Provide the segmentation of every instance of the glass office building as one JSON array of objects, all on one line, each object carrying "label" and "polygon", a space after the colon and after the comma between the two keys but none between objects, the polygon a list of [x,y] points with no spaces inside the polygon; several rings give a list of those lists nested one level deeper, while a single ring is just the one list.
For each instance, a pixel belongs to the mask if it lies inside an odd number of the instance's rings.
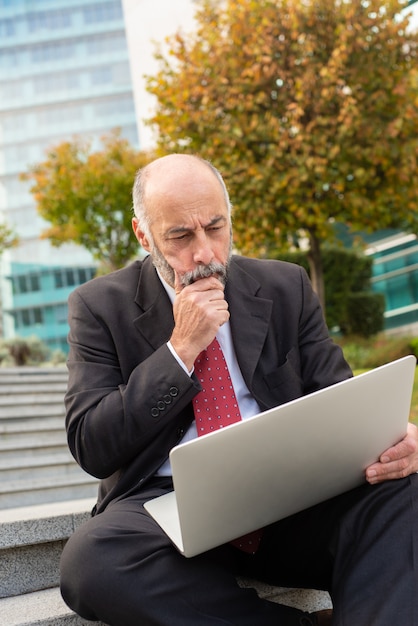
[{"label": "glass office building", "polygon": [[83,248],[68,244],[58,248],[52,247],[47,240],[40,239],[40,233],[48,226],[37,213],[34,200],[29,191],[29,184],[21,181],[20,176],[28,167],[44,159],[46,148],[78,135],[92,139],[94,147],[98,147],[100,137],[117,127],[133,146],[138,147],[137,126],[124,20],[121,0],[0,0],[0,219],[13,228],[19,237],[19,245],[6,251],[2,257],[0,278],[3,333],[4,337],[37,335],[53,349],[66,349],[67,317],[67,297],[74,287],[94,275],[95,263]]},{"label": "glass office building", "polygon": [[368,237],[368,246],[367,253],[373,258],[372,281],[372,290],[385,295],[385,330],[392,332],[402,332],[414,334],[418,334],[418,240],[415,234],[392,231],[381,231],[372,237]]},{"label": "glass office building", "polygon": [[[31,165],[45,159],[45,148],[77,135],[92,137],[97,144],[100,136],[118,126],[131,144],[138,147],[138,127],[141,131],[141,147],[150,147],[141,120],[148,117],[151,104],[147,96],[143,75],[152,73],[154,66],[152,41],[161,41],[180,27],[188,31],[193,29],[194,0],[159,0],[159,11],[154,0],[0,0],[0,219],[15,228],[20,240],[19,246],[6,251],[0,260],[0,337],[37,335],[52,348],[67,349],[67,297],[74,287],[94,275],[96,263],[84,249],[69,244],[55,249],[39,235],[47,226],[37,213],[33,198],[19,176]],[[415,237],[397,233],[380,233],[369,241],[369,252],[373,257],[373,289],[386,295],[385,325],[387,330],[418,328],[418,243]],[[418,2],[410,2],[414,15],[410,25],[416,29],[418,22]],[[135,115],[134,92],[137,110]]]}]

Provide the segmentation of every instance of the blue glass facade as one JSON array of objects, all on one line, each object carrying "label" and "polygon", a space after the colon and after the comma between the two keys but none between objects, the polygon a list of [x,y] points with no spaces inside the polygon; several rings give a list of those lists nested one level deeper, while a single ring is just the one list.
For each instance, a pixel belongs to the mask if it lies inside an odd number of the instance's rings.
[{"label": "blue glass facade", "polygon": [[16,334],[21,337],[37,336],[52,349],[58,349],[66,353],[67,349],[66,335],[68,331],[67,316],[67,299],[74,287],[94,277],[96,270],[95,266],[71,267],[38,267],[33,264],[16,264],[9,278],[13,295],[13,310],[8,313],[13,316],[14,327]]},{"label": "blue glass facade", "polygon": [[46,148],[78,135],[91,140],[93,148],[99,147],[100,137],[117,127],[133,146],[138,147],[137,125],[124,20],[121,0],[0,0],[0,219],[14,228],[19,238],[19,246],[6,251],[2,257],[0,281],[2,306],[2,324],[4,337],[38,335],[54,349],[66,347],[66,303],[69,292],[93,273],[94,262],[84,249],[69,244],[55,249],[47,241],[39,238],[46,225],[37,213],[33,198],[29,192],[29,184],[21,181],[19,176],[31,165],[44,159]]},{"label": "blue glass facade", "polygon": [[418,241],[416,235],[403,233],[388,233],[382,232],[375,235],[373,244],[369,241],[368,253],[373,257],[373,268],[372,287],[374,291],[384,294],[386,306],[385,315],[385,330],[391,330],[409,327],[418,334]]}]

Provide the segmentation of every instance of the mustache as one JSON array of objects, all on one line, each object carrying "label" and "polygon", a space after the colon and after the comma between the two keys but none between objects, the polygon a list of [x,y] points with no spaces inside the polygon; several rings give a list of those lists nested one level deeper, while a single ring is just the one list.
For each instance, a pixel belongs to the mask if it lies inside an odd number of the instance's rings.
[{"label": "mustache", "polygon": [[181,278],[181,282],[182,286],[187,286],[195,282],[200,279],[209,277],[214,275],[219,279],[222,284],[226,284],[227,274],[227,268],[225,265],[215,262],[211,262],[205,265],[200,265],[190,271],[183,274]]}]

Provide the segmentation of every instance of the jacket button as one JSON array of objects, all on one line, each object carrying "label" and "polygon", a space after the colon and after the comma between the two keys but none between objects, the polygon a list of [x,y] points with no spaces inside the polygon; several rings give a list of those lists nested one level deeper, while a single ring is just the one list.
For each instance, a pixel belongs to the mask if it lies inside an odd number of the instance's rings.
[{"label": "jacket button", "polygon": [[179,391],[178,388],[173,386],[173,387],[170,388],[169,393],[171,397],[175,397],[177,396]]},{"label": "jacket button", "polygon": [[167,394],[163,396],[164,403],[168,405],[169,404],[172,402],[172,399],[170,395]]},{"label": "jacket button", "polygon": [[163,411],[166,407],[165,403],[161,400],[157,402],[157,408],[161,411]]},{"label": "jacket button", "polygon": [[157,407],[153,407],[151,410],[151,414],[153,418],[157,418],[158,417],[160,412]]}]

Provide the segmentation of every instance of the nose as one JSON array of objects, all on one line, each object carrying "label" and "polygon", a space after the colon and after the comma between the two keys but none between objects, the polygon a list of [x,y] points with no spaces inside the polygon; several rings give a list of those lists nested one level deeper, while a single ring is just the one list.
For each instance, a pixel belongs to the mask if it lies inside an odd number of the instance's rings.
[{"label": "nose", "polygon": [[194,249],[193,254],[193,260],[196,265],[206,265],[210,263],[214,258],[214,254],[212,249],[211,242],[204,231],[197,234],[195,241]]}]

